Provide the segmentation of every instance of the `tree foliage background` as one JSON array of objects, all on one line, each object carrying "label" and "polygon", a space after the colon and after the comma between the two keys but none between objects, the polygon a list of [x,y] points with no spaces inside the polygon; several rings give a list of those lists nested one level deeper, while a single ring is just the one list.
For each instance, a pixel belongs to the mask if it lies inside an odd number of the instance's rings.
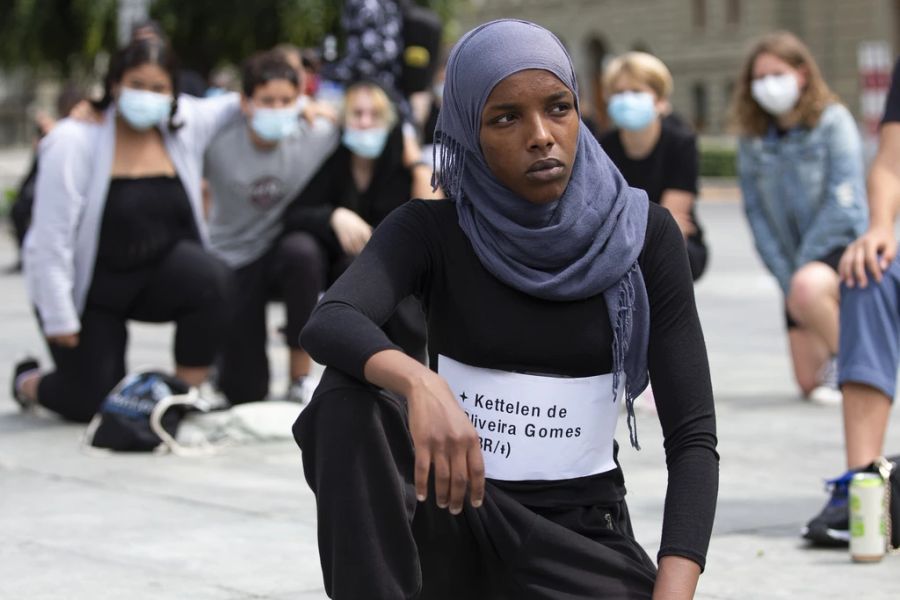
[{"label": "tree foliage background", "polygon": [[[302,46],[318,46],[327,33],[338,33],[342,0],[152,0],[150,15],[161,23],[182,63],[205,74],[221,62],[238,63],[252,52],[287,41]],[[37,72],[47,71],[64,76],[91,73],[95,58],[101,52],[114,52],[116,46],[117,0],[1,0],[0,5],[0,67],[25,67]],[[447,22],[465,0],[414,0],[436,10]]]}]

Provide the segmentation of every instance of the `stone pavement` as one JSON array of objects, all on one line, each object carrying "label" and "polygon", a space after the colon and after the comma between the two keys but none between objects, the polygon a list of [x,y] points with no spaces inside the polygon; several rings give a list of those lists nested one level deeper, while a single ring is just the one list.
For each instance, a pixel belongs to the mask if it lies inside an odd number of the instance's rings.
[{"label": "stone pavement", "polygon": [[[235,447],[208,458],[143,455],[90,456],[79,450],[80,427],[61,423],[51,418],[20,415],[9,399],[0,401],[0,598],[17,600],[66,599],[316,599],[324,599],[317,555],[313,498],[303,482],[298,451],[291,442]],[[721,481],[717,520],[698,599],[845,598],[864,600],[900,598],[900,557],[890,557],[877,565],[852,565],[845,550],[807,550],[798,538],[798,529],[823,503],[822,479],[843,471],[840,411],[799,401],[789,371],[777,289],[756,258],[736,197],[699,208],[713,251],[711,269],[695,289],[708,343],[719,417]],[[621,454],[637,536],[653,556],[658,546],[666,479],[660,431],[653,415],[641,414],[638,425],[644,450],[638,453],[624,446]],[[9,388],[9,366],[25,349],[45,355],[18,276],[0,276],[0,394]],[[169,366],[170,326],[132,326],[130,364]],[[284,388],[285,349],[273,341],[271,352],[276,373],[275,393]],[[900,412],[894,411],[888,450],[900,454]],[[0,265],[11,263],[14,252],[5,236],[0,243]]]}]

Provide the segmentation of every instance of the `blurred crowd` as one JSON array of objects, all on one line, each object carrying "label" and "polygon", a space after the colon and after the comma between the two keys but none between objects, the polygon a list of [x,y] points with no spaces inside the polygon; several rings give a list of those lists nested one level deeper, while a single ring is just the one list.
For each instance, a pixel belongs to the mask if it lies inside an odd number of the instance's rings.
[{"label": "blurred crowd", "polygon": [[[439,21],[426,11],[412,17],[393,2],[349,2],[344,10],[345,53],[333,62],[324,61],[317,50],[284,44],[249,56],[241,67],[218,68],[207,80],[191,70],[180,70],[163,30],[153,21],[135,25],[131,42],[112,58],[100,98],[87,98],[68,88],[59,100],[59,122],[41,115],[37,123],[41,140],[12,212],[29,297],[53,361],[52,367],[30,357],[15,366],[13,395],[24,409],[39,405],[69,420],[88,423],[126,372],[127,321],[175,322],[175,377],[189,387],[211,386],[233,406],[280,396],[305,405],[316,386],[311,359],[300,343],[300,333],[320,298],[365,248],[374,230],[390,212],[411,198],[442,198],[442,189],[431,185],[442,142],[433,135],[441,106],[446,55]],[[804,534],[812,543],[843,544],[848,540],[847,489],[851,476],[882,454],[900,354],[900,276],[893,227],[900,186],[900,84],[896,80],[886,110],[879,153],[867,172],[855,119],[829,88],[804,42],[788,32],[776,32],[759,39],[747,54],[733,98],[731,123],[739,137],[739,181],[746,215],[758,253],[783,292],[783,320],[800,397],[844,407],[848,471],[831,481],[832,495],[823,511],[808,523]],[[630,185],[645,191],[650,201],[668,209],[680,229],[694,281],[703,276],[710,254],[695,207],[700,190],[697,136],[671,108],[672,76],[661,60],[644,52],[628,52],[606,65],[600,103],[613,127],[592,132]],[[382,326],[389,338],[415,359],[426,362],[426,317],[420,299],[408,297]],[[269,382],[267,303],[283,302],[287,319],[280,330],[289,349],[290,388],[272,393]],[[638,402],[653,404],[652,390]]]}]

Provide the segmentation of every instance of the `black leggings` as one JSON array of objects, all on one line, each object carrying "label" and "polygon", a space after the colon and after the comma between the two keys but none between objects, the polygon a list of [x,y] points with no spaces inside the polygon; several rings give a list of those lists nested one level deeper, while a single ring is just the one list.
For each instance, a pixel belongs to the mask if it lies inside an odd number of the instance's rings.
[{"label": "black leggings", "polygon": [[608,507],[592,506],[536,510],[528,508],[488,482],[484,505],[476,510],[467,504],[459,517],[435,506],[433,486],[425,503],[417,503],[413,483],[414,450],[406,422],[406,403],[329,367],[311,402],[294,425],[294,435],[301,449],[306,479],[316,496],[319,550],[326,591],[335,600],[427,600],[543,600],[650,599],[656,575],[655,565],[635,540],[624,500]]},{"label": "black leggings", "polygon": [[[266,350],[267,333],[266,304],[270,299],[279,298],[285,302],[287,318],[285,333],[287,345],[292,349],[299,349],[300,332],[308,320],[318,300],[319,294],[349,266],[353,258],[345,255],[331,257],[315,236],[305,232],[292,232],[281,238],[265,256],[235,271],[236,284],[235,319],[230,328],[226,345],[218,364],[218,387],[231,403],[236,404],[264,400],[269,392],[269,365]],[[420,362],[425,362],[425,318],[419,303],[413,298],[406,298],[398,307],[394,314],[383,327],[389,338]]]},{"label": "black leggings", "polygon": [[57,370],[41,377],[38,393],[39,403],[68,420],[86,422],[93,417],[106,395],[126,374],[127,320],[158,323],[175,321],[177,327],[174,342],[174,357],[178,366],[205,367],[212,364],[223,341],[229,315],[228,302],[231,291],[231,275],[227,268],[195,242],[182,240],[158,264],[137,270],[118,272],[107,271],[99,266],[95,271],[81,323],[78,347],[68,348],[48,344]]},{"label": "black leggings", "polygon": [[227,341],[218,362],[218,387],[232,404],[264,400],[269,390],[269,364],[266,350],[267,336],[266,305],[271,298],[281,298],[285,303],[287,318],[285,333],[287,345],[292,349],[298,349],[300,332],[311,314],[324,283],[320,265],[318,243],[308,233],[292,233],[283,237],[264,256],[234,272],[236,285],[234,320],[230,326]]}]

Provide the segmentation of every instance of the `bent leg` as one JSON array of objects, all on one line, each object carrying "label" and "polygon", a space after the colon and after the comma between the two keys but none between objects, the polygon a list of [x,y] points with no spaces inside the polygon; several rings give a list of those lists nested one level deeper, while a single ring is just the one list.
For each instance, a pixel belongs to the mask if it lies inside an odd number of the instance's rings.
[{"label": "bent leg", "polygon": [[157,322],[176,321],[176,332],[174,346],[175,363],[179,367],[187,367],[186,371],[201,374],[193,378],[202,380],[186,382],[193,385],[200,383],[205,376],[206,369],[211,366],[224,342],[229,322],[233,289],[232,274],[226,266],[196,243],[185,241],[177,244],[161,262],[153,274],[145,290],[131,311],[130,317],[140,321]]},{"label": "bent leg", "polygon": [[294,426],[294,436],[301,449],[305,476],[316,497],[320,557],[327,594],[337,600],[362,598],[393,600],[415,597],[421,585],[421,575],[411,524],[417,502],[412,482],[414,458],[412,443],[405,424],[404,412],[399,402],[379,393],[375,389],[328,367],[310,403],[301,414]]},{"label": "bent leg", "polygon": [[604,599],[650,598],[655,579],[654,564],[635,541],[624,501],[607,510],[597,507],[550,510],[540,515],[489,483],[483,507],[476,509],[466,504],[460,517],[435,506],[433,489],[425,503],[416,503],[413,479],[414,451],[407,427],[404,403],[329,367],[313,399],[294,424],[294,435],[302,451],[305,477],[316,496],[320,556],[327,595],[338,600],[363,598],[378,599],[457,600],[465,597],[481,600],[548,600],[552,599],[593,600],[602,589]]},{"label": "bent leg", "polygon": [[266,348],[267,342],[266,308],[267,302],[267,290],[264,274],[266,256],[233,272],[235,281],[234,310],[224,346],[218,358],[217,386],[231,404],[261,401],[267,397],[270,383],[269,364]]},{"label": "bent leg", "polygon": [[37,397],[41,405],[57,413],[67,420],[85,423],[91,420],[107,394],[125,375],[125,350],[127,342],[126,320],[109,312],[96,310],[89,307],[82,316],[78,347],[68,348],[47,344],[55,362],[55,371],[45,374],[40,380]]},{"label": "bent leg", "polygon": [[895,394],[897,366],[900,358],[900,266],[895,262],[890,267],[881,283],[872,281],[866,288],[841,288],[841,332],[838,376],[844,395],[844,425],[848,467],[855,468],[868,464],[883,453],[883,446],[892,400]]},{"label": "bent leg", "polygon": [[522,559],[515,576],[523,593],[515,597],[539,600],[553,600],[560,598],[587,600],[599,597],[618,600],[651,599],[656,578],[656,567],[634,538],[627,506],[623,500],[611,507],[575,507],[555,511],[536,521],[534,528],[521,552]]},{"label": "bent leg", "polygon": [[804,328],[818,336],[824,344],[831,356],[838,352],[839,298],[840,281],[835,270],[823,262],[813,261],[801,267],[792,277],[787,302],[788,309],[792,318]]},{"label": "bent leg", "polygon": [[820,375],[824,366],[831,356],[827,346],[818,335],[803,327],[797,326],[789,329],[788,334],[789,344],[795,378],[803,396],[807,397],[820,383]]},{"label": "bent leg", "polygon": [[292,380],[309,374],[312,364],[311,358],[300,346],[300,334],[318,300],[318,295],[325,289],[328,264],[328,259],[325,250],[315,237],[305,232],[294,232],[284,236],[278,243],[271,271],[268,277],[275,287],[281,291],[285,304],[287,319],[285,330],[286,342],[290,350],[290,374]]},{"label": "bent leg", "polygon": [[843,413],[847,463],[848,469],[856,469],[869,465],[877,458],[883,455],[884,443],[891,407],[891,399],[878,389],[864,384],[854,383],[846,383],[842,386],[843,400]]}]

